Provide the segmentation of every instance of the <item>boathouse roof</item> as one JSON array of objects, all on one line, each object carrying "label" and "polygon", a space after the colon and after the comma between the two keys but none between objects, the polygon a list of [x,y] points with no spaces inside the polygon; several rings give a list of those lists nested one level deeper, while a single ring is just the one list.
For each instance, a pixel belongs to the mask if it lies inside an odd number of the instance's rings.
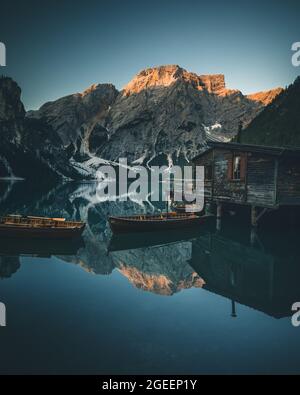
[{"label": "boathouse roof", "polygon": [[238,143],[234,143],[214,142],[211,141],[207,143],[208,147],[207,149],[196,156],[192,160],[193,162],[205,154],[214,149],[224,149],[232,151],[239,151],[257,153],[266,155],[270,156],[283,157],[281,156],[287,157],[285,156],[292,157],[296,157],[300,159],[300,148],[284,147],[273,147],[260,145],[242,144]]}]

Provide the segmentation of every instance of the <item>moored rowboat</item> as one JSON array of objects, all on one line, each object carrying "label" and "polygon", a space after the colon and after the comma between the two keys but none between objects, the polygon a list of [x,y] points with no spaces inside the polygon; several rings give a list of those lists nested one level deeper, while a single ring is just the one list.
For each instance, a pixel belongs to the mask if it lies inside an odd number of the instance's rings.
[{"label": "moored rowboat", "polygon": [[115,233],[133,232],[140,231],[149,231],[171,229],[177,229],[193,227],[204,223],[212,215],[206,215],[200,216],[193,213],[185,213],[181,214],[173,212],[156,215],[139,215],[119,217],[113,216],[109,217],[109,223],[112,230]]},{"label": "moored rowboat", "polygon": [[174,211],[178,213],[193,213],[199,215],[203,210],[203,208],[196,204],[177,203],[173,202],[171,206]]},{"label": "moored rowboat", "polygon": [[63,218],[52,218],[42,217],[11,215],[9,215],[4,217],[0,218],[0,236],[22,238],[51,238],[62,239],[78,237],[81,235],[85,227],[85,222],[67,221]]}]

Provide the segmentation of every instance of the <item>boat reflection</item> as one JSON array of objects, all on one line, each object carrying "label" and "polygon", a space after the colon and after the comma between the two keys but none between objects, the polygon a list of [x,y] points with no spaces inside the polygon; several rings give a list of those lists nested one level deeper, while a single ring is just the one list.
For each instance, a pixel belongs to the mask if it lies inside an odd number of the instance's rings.
[{"label": "boat reflection", "polygon": [[[48,257],[55,256],[64,261],[78,265],[87,271],[99,275],[109,275],[116,270],[126,277],[131,284],[140,289],[162,295],[172,295],[185,289],[193,287],[202,288],[228,299],[232,317],[240,316],[237,303],[248,306],[276,318],[291,316],[291,305],[300,299],[300,288],[298,284],[300,276],[300,250],[296,232],[288,234],[286,229],[277,236],[272,228],[264,232],[261,228],[258,235],[229,219],[227,224],[225,217],[220,232],[205,225],[195,229],[132,234],[111,235],[108,224],[108,216],[113,215],[123,215],[140,213],[143,209],[134,202],[110,202],[98,203],[95,197],[95,184],[70,184],[60,186],[36,200],[29,199],[30,205],[23,201],[23,194],[18,194],[21,200],[7,199],[2,212],[17,212],[19,207],[26,207],[28,212],[39,215],[48,214],[85,221],[87,226],[83,235],[84,242],[53,242],[19,242],[0,239],[0,277],[11,277],[20,267],[20,256],[26,255]],[[148,208],[143,206],[144,212],[150,212]],[[160,207],[152,208],[156,213]]]},{"label": "boat reflection", "polygon": [[0,238],[0,255],[17,256],[33,256],[49,258],[54,255],[76,255],[79,249],[84,247],[84,239],[80,237],[75,239],[70,240],[48,239],[43,239],[35,240],[37,239],[7,238]]},{"label": "boat reflection", "polygon": [[[142,281],[146,274],[154,276],[163,274],[171,283],[175,273],[177,285],[184,277],[182,270],[187,264],[191,268],[190,275],[201,280],[201,288],[229,299],[231,306],[231,317],[237,317],[236,303],[248,306],[276,318],[288,317],[292,314],[291,307],[294,302],[300,300],[300,289],[297,282],[300,277],[299,252],[293,239],[289,237],[284,239],[280,238],[270,237],[263,241],[257,238],[257,243],[253,245],[253,235],[242,230],[239,232],[235,230],[232,234],[208,231],[204,231],[184,242],[178,242],[170,245],[172,237],[167,235],[159,240],[160,234],[153,237],[152,243],[156,243],[160,246],[156,248],[141,248],[141,241],[139,237],[128,240],[128,246],[127,251],[124,238],[114,237],[111,250],[118,251],[115,265],[122,264],[122,270],[131,282],[141,282],[143,286],[134,284],[146,290],[154,291],[152,286],[147,289],[147,281]],[[190,259],[182,259],[178,266],[178,262],[187,243],[190,244]],[[183,288],[188,288],[195,285],[188,281]],[[146,240],[145,244],[150,244],[152,240]],[[160,253],[160,259],[156,259]],[[170,294],[169,290],[164,294]],[[160,261],[160,266],[156,262]]]},{"label": "boat reflection", "polygon": [[175,230],[150,232],[141,233],[119,234],[113,234],[109,241],[108,248],[108,252],[128,250],[132,250],[142,248],[162,245],[175,244],[181,241],[191,240],[196,238],[210,228],[204,225],[199,228],[184,229],[184,231],[180,230]]},{"label": "boat reflection", "polygon": [[44,239],[40,240],[29,239],[1,238],[0,241],[0,279],[9,278],[18,271],[21,265],[20,261],[20,257],[26,256],[33,257],[49,258],[52,256],[62,255],[66,257],[69,256],[73,256],[77,254],[79,249],[84,247],[84,241],[81,237],[73,240],[53,240],[55,239],[48,240]]}]

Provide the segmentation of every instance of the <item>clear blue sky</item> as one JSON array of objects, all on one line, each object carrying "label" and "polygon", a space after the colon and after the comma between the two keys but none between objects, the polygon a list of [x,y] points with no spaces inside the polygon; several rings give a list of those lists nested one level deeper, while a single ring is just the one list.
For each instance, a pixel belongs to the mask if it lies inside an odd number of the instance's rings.
[{"label": "clear blue sky", "polygon": [[300,40],[300,1],[249,1],[143,0],[83,0],[6,1],[0,0],[0,40],[7,45],[7,68],[1,68],[0,72],[14,78],[22,88],[22,97],[27,109],[36,108],[45,102],[65,95],[83,90],[93,83],[112,82],[119,90],[139,71],[148,67],[165,64],[176,64],[199,74],[224,73],[228,87],[240,89],[244,94],[290,84],[300,73],[300,69],[291,65],[291,44]]}]

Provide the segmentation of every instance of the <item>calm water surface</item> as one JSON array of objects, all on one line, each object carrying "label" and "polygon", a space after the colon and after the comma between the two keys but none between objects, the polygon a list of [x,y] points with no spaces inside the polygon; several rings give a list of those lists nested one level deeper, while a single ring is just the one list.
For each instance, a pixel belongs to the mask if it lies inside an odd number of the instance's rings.
[{"label": "calm water surface", "polygon": [[0,302],[5,303],[7,310],[7,327],[0,327],[0,373],[55,373],[86,374],[157,373],[163,374],[206,373],[299,373],[300,361],[300,328],[291,326],[291,305],[300,299],[300,251],[297,233],[287,231],[261,232],[251,245],[249,230],[231,220],[224,223],[221,231],[216,232],[213,225],[193,232],[187,231],[112,237],[106,220],[109,214],[125,214],[157,211],[160,207],[129,202],[97,203],[95,183],[61,185],[44,193],[37,193],[24,183],[0,183],[0,214],[11,212],[27,214],[62,216],[86,221],[88,225],[81,241],[70,243],[47,242],[23,243],[0,241]]}]

